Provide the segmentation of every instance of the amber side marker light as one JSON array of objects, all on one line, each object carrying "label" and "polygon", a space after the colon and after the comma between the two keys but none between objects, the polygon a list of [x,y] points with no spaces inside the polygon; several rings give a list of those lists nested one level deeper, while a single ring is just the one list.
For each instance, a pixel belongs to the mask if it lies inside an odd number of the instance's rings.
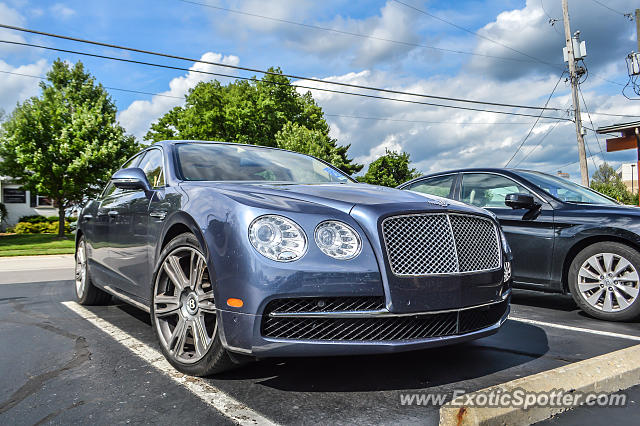
[{"label": "amber side marker light", "polygon": [[233,298],[229,298],[227,301],[228,306],[238,308],[242,307],[244,304],[244,303],[241,299]]}]

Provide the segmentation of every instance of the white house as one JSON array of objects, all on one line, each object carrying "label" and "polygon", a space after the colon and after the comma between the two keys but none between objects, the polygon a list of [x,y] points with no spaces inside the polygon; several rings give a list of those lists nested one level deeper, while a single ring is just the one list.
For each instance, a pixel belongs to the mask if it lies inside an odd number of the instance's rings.
[{"label": "white house", "polygon": [[4,204],[7,210],[8,214],[6,223],[0,224],[0,226],[13,225],[17,223],[20,217],[31,215],[56,216],[58,212],[50,199],[32,193],[24,190],[9,177],[0,176],[0,202]]},{"label": "white house", "polygon": [[637,163],[624,163],[615,171],[621,178],[626,187],[634,193],[637,193],[639,188],[638,175],[638,170]]}]

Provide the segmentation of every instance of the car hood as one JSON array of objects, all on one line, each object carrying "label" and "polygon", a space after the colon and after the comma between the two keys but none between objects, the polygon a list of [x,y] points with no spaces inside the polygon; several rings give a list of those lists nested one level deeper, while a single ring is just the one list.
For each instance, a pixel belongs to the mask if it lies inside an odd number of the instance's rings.
[{"label": "car hood", "polygon": [[457,211],[491,216],[485,210],[448,199],[415,192],[380,186],[364,184],[342,184],[338,183],[324,184],[285,184],[263,183],[245,183],[190,182],[181,184],[188,193],[190,188],[197,191],[205,187],[214,189],[239,202],[268,208],[281,209],[287,204],[282,202],[288,200],[295,200],[327,206],[349,214],[357,205],[367,209],[371,208],[377,211],[397,211],[401,210],[422,211]]}]

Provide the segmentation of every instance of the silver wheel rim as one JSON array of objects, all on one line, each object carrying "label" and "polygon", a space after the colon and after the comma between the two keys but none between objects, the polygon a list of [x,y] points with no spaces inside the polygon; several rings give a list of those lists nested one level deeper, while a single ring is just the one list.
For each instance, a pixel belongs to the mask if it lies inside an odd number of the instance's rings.
[{"label": "silver wheel rim", "polygon": [[84,245],[80,242],[76,255],[75,274],[75,278],[76,290],[78,297],[82,297],[85,288],[87,275],[87,265],[85,252]]},{"label": "silver wheel rim", "polygon": [[635,266],[624,257],[613,253],[601,253],[590,257],[582,264],[578,273],[578,289],[581,296],[590,306],[604,312],[619,312],[628,308],[636,301],[639,291],[639,277]]},{"label": "silver wheel rim", "polygon": [[213,289],[204,257],[199,251],[190,247],[180,247],[172,251],[165,259],[157,275],[154,291],[154,320],[161,343],[173,358],[184,363],[195,363],[204,357],[212,344],[217,328],[216,308],[213,293]]}]

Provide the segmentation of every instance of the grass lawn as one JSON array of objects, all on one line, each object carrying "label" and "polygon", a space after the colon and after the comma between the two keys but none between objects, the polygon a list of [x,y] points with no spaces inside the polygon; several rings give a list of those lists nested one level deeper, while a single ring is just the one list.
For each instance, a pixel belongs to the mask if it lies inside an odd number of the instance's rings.
[{"label": "grass lawn", "polygon": [[67,239],[61,240],[57,240],[57,235],[49,234],[16,234],[14,235],[0,235],[0,256],[42,255],[61,254],[73,254],[75,249],[74,234],[66,234]]}]

